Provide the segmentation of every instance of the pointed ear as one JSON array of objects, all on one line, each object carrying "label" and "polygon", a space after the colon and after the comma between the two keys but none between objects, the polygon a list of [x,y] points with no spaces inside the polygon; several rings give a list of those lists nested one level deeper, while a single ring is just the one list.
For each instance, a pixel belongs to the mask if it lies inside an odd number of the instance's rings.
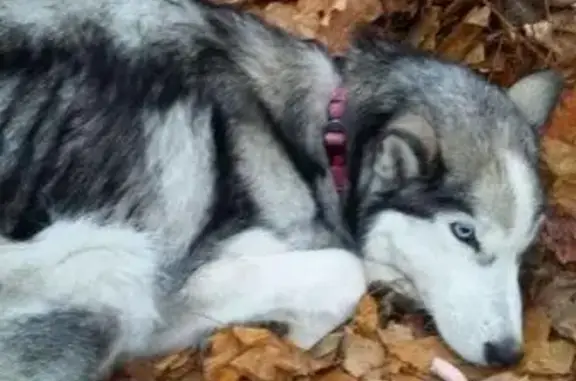
[{"label": "pointed ear", "polygon": [[439,148],[436,133],[431,125],[421,116],[410,113],[399,116],[388,125],[385,133],[378,145],[374,166],[374,171],[383,181],[400,181],[421,176],[426,176],[431,168],[431,164],[439,153]]},{"label": "pointed ear", "polygon": [[564,80],[561,75],[551,70],[542,70],[534,73],[523,78],[518,81],[507,90],[509,96],[532,125],[539,129],[545,125],[548,119],[558,102],[564,86]]}]

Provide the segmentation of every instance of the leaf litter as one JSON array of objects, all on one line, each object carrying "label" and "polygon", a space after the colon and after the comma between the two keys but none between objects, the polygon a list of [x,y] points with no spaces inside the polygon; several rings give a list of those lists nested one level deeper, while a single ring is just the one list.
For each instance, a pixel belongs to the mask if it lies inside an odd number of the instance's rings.
[{"label": "leaf litter", "polygon": [[565,75],[568,90],[542,136],[541,173],[548,192],[550,208],[533,255],[525,266],[525,357],[519,365],[510,369],[479,368],[467,364],[446,347],[438,335],[425,328],[422,316],[405,316],[401,319],[382,319],[382,309],[371,295],[365,295],[359,303],[355,314],[349,323],[328,335],[311,350],[305,353],[288,340],[279,338],[266,329],[237,326],[223,328],[212,335],[208,349],[202,352],[186,350],[160,358],[134,361],[126,364],[109,381],[417,381],[447,378],[451,381],[574,381],[576,377],[576,90],[576,0],[234,0],[213,0],[243,8],[303,38],[316,39],[327,45],[332,54],[346,51],[348,34],[359,24],[373,24],[385,37],[406,41],[414,46],[466,64],[505,87],[532,70],[552,67]]}]

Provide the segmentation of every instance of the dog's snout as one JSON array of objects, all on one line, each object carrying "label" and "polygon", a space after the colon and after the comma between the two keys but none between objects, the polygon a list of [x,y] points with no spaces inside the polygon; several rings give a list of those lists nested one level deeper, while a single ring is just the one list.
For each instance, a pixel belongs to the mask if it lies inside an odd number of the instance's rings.
[{"label": "dog's snout", "polygon": [[484,354],[486,362],[491,366],[511,366],[520,362],[524,355],[522,345],[517,341],[511,338],[506,338],[506,339],[499,341],[488,342],[484,344]]}]

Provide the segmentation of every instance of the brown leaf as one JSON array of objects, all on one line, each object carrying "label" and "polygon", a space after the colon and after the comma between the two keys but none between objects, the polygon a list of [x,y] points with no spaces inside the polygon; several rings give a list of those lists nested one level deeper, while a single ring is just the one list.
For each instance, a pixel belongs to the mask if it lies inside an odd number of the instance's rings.
[{"label": "brown leaf", "polygon": [[571,6],[572,5],[576,4],[576,0],[548,0],[548,4],[552,6],[563,7]]},{"label": "brown leaf", "polygon": [[280,354],[280,349],[270,346],[252,348],[243,353],[230,362],[231,367],[232,366],[242,374],[251,379],[254,379],[260,381],[272,381],[276,380],[277,372],[274,359]]},{"label": "brown leaf", "polygon": [[383,3],[385,13],[402,13],[411,14],[411,15],[415,14],[418,8],[419,4],[418,0],[388,0]]},{"label": "brown leaf", "polygon": [[557,107],[546,130],[546,136],[547,138],[559,140],[570,145],[576,145],[576,91],[572,90],[573,91],[565,91],[562,97],[561,105]]},{"label": "brown leaf", "polygon": [[576,174],[576,146],[558,139],[554,139],[547,137],[542,140],[542,156],[543,160],[548,166],[554,175],[560,177],[564,177]]},{"label": "brown leaf", "polygon": [[338,369],[335,369],[331,371],[313,378],[314,381],[356,381],[356,379],[350,375]]},{"label": "brown leaf", "polygon": [[524,317],[524,343],[526,351],[529,352],[531,348],[536,347],[543,343],[547,342],[551,329],[551,321],[543,307],[534,307],[525,312]]},{"label": "brown leaf", "polygon": [[362,335],[370,335],[376,332],[378,328],[379,322],[378,306],[375,299],[369,295],[364,295],[361,299],[357,307],[352,323],[357,332]]},{"label": "brown leaf", "polygon": [[[576,12],[573,10],[564,10],[566,11],[556,12],[551,14],[548,19],[553,26],[556,31],[561,31],[569,33],[576,34]],[[573,1],[576,3],[576,0],[570,0]]]},{"label": "brown leaf", "polygon": [[562,36],[555,33],[556,27],[548,20],[543,20],[533,24],[528,24],[524,26],[524,31],[526,36],[538,42],[554,53],[560,56],[565,56],[569,59],[575,55],[573,50],[576,46],[576,42],[573,36],[566,38],[562,38]]},{"label": "brown leaf", "polygon": [[557,181],[554,185],[551,193],[554,204],[558,206],[567,213],[562,213],[554,211],[548,215],[543,224],[541,235],[541,243],[553,253],[561,264],[576,262],[576,194],[569,191],[576,191],[576,182],[567,184],[561,181]]},{"label": "brown leaf", "polygon": [[241,350],[241,345],[234,335],[231,330],[222,330],[211,337],[210,342],[210,353],[203,363],[204,373],[206,376],[207,381],[215,381],[219,369],[229,364],[234,358],[240,354]]},{"label": "brown leaf", "polygon": [[484,381],[532,381],[526,376],[521,376],[516,374],[512,372],[502,372],[504,373],[499,373],[491,376],[483,380]]},{"label": "brown leaf", "polygon": [[477,43],[466,55],[463,60],[466,64],[470,65],[479,64],[485,61],[486,60],[485,45],[482,43]]},{"label": "brown leaf", "polygon": [[487,6],[477,7],[471,10],[466,16],[464,20],[464,23],[472,25],[476,25],[483,28],[487,27],[489,23],[491,14],[491,8]]},{"label": "brown leaf", "polygon": [[394,376],[393,381],[421,381],[424,379],[420,376],[413,375],[407,374],[399,374]]},{"label": "brown leaf", "polygon": [[294,34],[303,38],[313,39],[317,37],[320,21],[316,15],[312,14],[301,14],[295,3],[273,2],[267,5],[260,13],[265,20]]},{"label": "brown leaf", "polygon": [[386,378],[389,374],[389,373],[386,368],[377,368],[371,370],[361,377],[361,381],[380,381]]},{"label": "brown leaf", "polygon": [[563,310],[557,315],[553,321],[553,326],[555,331],[564,338],[569,339],[576,344],[576,303],[574,303]]},{"label": "brown leaf", "polygon": [[438,337],[434,337],[430,337],[414,340],[392,342],[387,345],[389,352],[398,358],[403,362],[411,365],[412,367],[421,372],[428,372],[434,357],[442,357],[452,362],[455,358],[451,352],[442,342]]},{"label": "brown leaf", "polygon": [[237,326],[232,328],[232,332],[236,339],[243,345],[249,347],[265,341],[270,340],[272,333],[268,330],[262,328],[258,328],[244,327]]},{"label": "brown leaf", "polygon": [[558,232],[552,235],[559,236],[564,236],[566,240],[564,243],[566,250],[570,250],[573,252],[565,252],[562,256],[558,256],[559,261],[565,264],[574,260],[576,255],[573,250],[576,232],[574,229],[574,218],[576,218],[576,174],[556,179],[554,183],[550,194],[552,199],[552,203],[568,214],[567,216],[560,217],[565,224],[561,229],[562,233]]},{"label": "brown leaf", "polygon": [[329,335],[328,335],[313,347],[310,351],[310,353],[314,358],[319,359],[321,358],[335,360],[339,348],[340,348],[344,335],[342,332],[335,332]]},{"label": "brown leaf", "polygon": [[531,374],[548,375],[564,375],[570,373],[576,353],[576,347],[572,344],[564,340],[555,340],[548,343],[541,343],[539,347],[532,349],[527,355],[523,365],[523,370]]},{"label": "brown leaf", "polygon": [[431,6],[424,9],[422,13],[422,17],[420,17],[418,22],[412,27],[407,40],[412,46],[421,48],[425,50],[432,51],[436,48],[436,38],[441,26],[440,17],[442,8],[437,6]]},{"label": "brown leaf", "polygon": [[[356,26],[371,22],[379,17],[384,12],[381,0],[365,0],[361,1],[355,0],[348,0],[344,10],[340,10],[334,7],[324,9],[324,14],[329,11],[331,15],[328,24],[320,25],[318,35],[323,42],[324,40],[331,52],[342,52],[347,48],[350,34]],[[308,7],[317,7],[309,4],[317,4],[319,0],[299,0],[298,3],[306,3]],[[333,0],[333,2],[338,2],[338,0]]]},{"label": "brown leaf", "polygon": [[392,345],[399,342],[404,342],[409,341],[414,339],[414,335],[411,329],[407,326],[391,322],[383,331],[382,329],[378,330],[378,335],[381,341],[385,346]]},{"label": "brown leaf", "polygon": [[223,367],[214,372],[213,379],[213,380],[218,381],[240,381],[241,377],[240,373],[236,370],[230,367]]},{"label": "brown leaf", "polygon": [[498,0],[498,7],[501,11],[502,15],[513,25],[516,26],[535,23],[543,19],[546,14],[544,4],[541,0]]},{"label": "brown leaf", "polygon": [[573,343],[576,343],[576,274],[569,272],[564,272],[558,274],[550,283],[543,288],[537,300],[541,305],[547,309],[547,313],[550,317],[553,329],[564,338],[572,340]]},{"label": "brown leaf", "polygon": [[315,359],[308,353],[301,351],[297,348],[292,346],[286,346],[278,356],[274,359],[276,367],[292,375],[306,376],[328,368],[335,364],[332,358]]},{"label": "brown leaf", "polygon": [[349,374],[355,377],[360,377],[375,368],[381,367],[385,362],[385,352],[383,347],[376,341],[368,339],[353,333],[349,333],[344,337],[343,348],[343,354],[344,358],[342,366]]},{"label": "brown leaf", "polygon": [[458,61],[462,61],[467,54],[471,51],[482,32],[483,28],[477,25],[461,22],[455,27],[449,35],[443,38],[437,50],[440,55],[448,59]]}]

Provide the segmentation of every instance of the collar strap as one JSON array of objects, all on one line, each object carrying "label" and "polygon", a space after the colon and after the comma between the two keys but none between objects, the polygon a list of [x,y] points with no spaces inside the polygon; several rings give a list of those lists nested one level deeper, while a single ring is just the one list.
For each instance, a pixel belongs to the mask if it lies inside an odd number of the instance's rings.
[{"label": "collar strap", "polygon": [[347,94],[346,89],[339,87],[334,90],[328,106],[328,122],[324,129],[324,144],[328,157],[331,171],[335,186],[338,192],[342,192],[346,189],[347,183],[346,158],[347,140],[345,128],[341,120],[346,108]]}]

